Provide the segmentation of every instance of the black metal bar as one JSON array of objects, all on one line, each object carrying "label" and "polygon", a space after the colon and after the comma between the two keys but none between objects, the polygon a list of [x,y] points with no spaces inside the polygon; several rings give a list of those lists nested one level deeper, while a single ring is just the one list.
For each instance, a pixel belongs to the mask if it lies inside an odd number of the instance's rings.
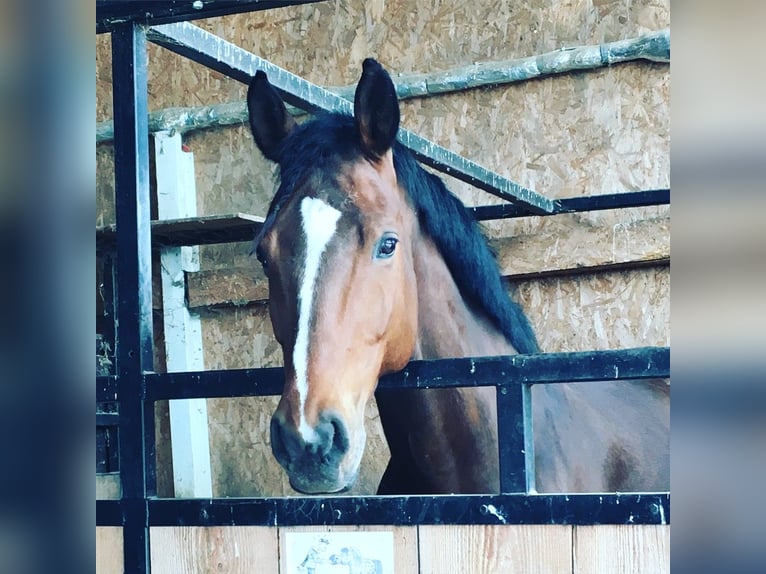
[{"label": "black metal bar", "polygon": [[166,373],[145,375],[148,400],[195,398],[218,398],[240,396],[268,396],[281,394],[284,380],[282,368],[269,368]]},{"label": "black metal bar", "polygon": [[531,404],[531,388],[527,383],[513,386],[497,387],[497,420],[500,476],[501,493],[527,493],[535,491],[534,449]]},{"label": "black metal bar", "polygon": [[[116,299],[115,283],[115,265],[112,255],[104,255],[103,260],[102,285],[100,287],[103,304],[103,317],[101,333],[106,343],[114,354],[116,347],[115,303]],[[110,373],[114,373],[114,364]]]},{"label": "black metal bar", "polygon": [[112,402],[117,400],[118,394],[118,380],[117,376],[107,375],[109,376],[96,376],[96,402]]},{"label": "black metal bar", "polygon": [[96,413],[96,426],[119,426],[119,413],[113,412],[108,413]]},{"label": "black metal bar", "polygon": [[[246,498],[206,499],[149,499],[149,522],[151,526],[215,526],[238,525],[271,526],[344,525],[384,525],[473,524],[486,525],[509,524],[560,524],[579,525],[602,524],[644,524],[657,525],[670,523],[670,494],[666,493],[596,494],[531,494],[412,496]],[[119,507],[112,501],[97,501],[97,526],[117,525],[130,506],[124,502]]]},{"label": "black metal bar", "polygon": [[152,369],[153,349],[151,297],[151,266],[148,133],[147,106],[147,63],[145,30],[136,24],[124,24],[115,28],[112,34],[112,62],[115,138],[114,142],[117,238],[117,365],[120,412],[119,455],[122,492],[124,500],[144,503],[132,505],[130,512],[124,513],[124,572],[146,572],[150,571],[148,519],[145,505],[147,456],[144,439],[148,429],[154,430],[153,417],[146,418],[143,394],[143,371]]},{"label": "black metal bar", "polygon": [[146,25],[175,22],[184,20],[216,17],[231,14],[256,11],[315,2],[319,0],[202,0],[195,2],[188,0],[96,0],[96,33],[107,32],[122,23],[133,22]]},{"label": "black metal bar", "polygon": [[[668,347],[643,347],[628,349],[596,351],[449,359],[410,362],[402,371],[382,377],[378,387],[392,389],[484,386],[513,387],[521,383],[589,382],[594,381],[669,377],[670,351]],[[147,400],[153,401],[167,399],[236,397],[241,396],[264,396],[281,394],[283,381],[283,368],[275,368],[184,372],[161,374],[153,373],[145,375]]]},{"label": "black metal bar", "polygon": [[512,386],[521,383],[550,383],[579,382],[668,377],[670,370],[670,349],[666,347],[642,347],[628,349],[559,353],[545,353],[530,355],[514,355],[478,358],[447,359],[411,362],[400,372],[380,378],[379,388],[428,388],[446,386]]},{"label": "black metal bar", "polygon": [[[271,84],[280,91],[286,101],[298,107],[312,111],[321,110],[336,111],[351,114],[353,110],[351,102],[206,31],[187,22],[152,27],[147,34],[151,41],[203,65],[244,83],[248,83],[257,70],[265,70]],[[524,206],[532,212],[540,214],[551,213],[555,208],[555,203],[546,197],[524,187],[407,130],[400,129],[398,136],[400,142],[413,151],[419,160],[439,171],[448,174],[497,196]]]},{"label": "black metal bar", "polygon": [[[569,213],[660,205],[670,204],[670,189],[657,189],[631,192],[597,195],[562,199],[556,200],[556,207],[554,211],[543,215],[554,215]],[[500,204],[502,205],[480,206],[468,208],[477,220],[492,220],[523,217],[537,215],[524,207],[512,204]]]},{"label": "black metal bar", "polygon": [[145,430],[143,436],[145,457],[144,462],[145,466],[144,481],[146,496],[153,497],[157,495],[156,477],[157,471],[156,472],[157,460],[156,456],[155,411],[155,403],[146,399],[143,403]]},{"label": "black metal bar", "polygon": [[122,500],[96,500],[96,526],[123,526]]}]

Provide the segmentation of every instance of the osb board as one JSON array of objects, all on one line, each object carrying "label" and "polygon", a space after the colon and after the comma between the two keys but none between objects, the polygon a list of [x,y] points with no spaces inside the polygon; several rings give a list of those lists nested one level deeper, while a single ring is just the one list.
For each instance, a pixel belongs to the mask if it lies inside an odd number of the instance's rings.
[{"label": "osb board", "polygon": [[261,574],[275,574],[279,573],[278,560],[277,530],[273,528],[248,526],[228,526],[226,527],[154,527],[150,529],[151,543],[151,565],[153,573],[165,573],[174,574],[181,572],[187,574],[218,572],[223,572],[235,574],[257,572]]},{"label": "osb board", "polygon": [[611,349],[648,346],[670,346],[670,268],[664,266],[612,273],[599,273],[539,280],[521,281],[514,286],[514,298],[520,303],[530,320],[541,347],[546,352],[560,352]]},{"label": "osb board", "polygon": [[[202,20],[194,23],[313,82],[341,85],[355,81],[364,57],[373,56],[403,72],[418,72],[443,69],[486,59],[502,60],[548,52],[563,46],[612,41],[667,27],[670,23],[669,2],[662,1],[626,3],[574,0],[563,5],[537,0],[521,4],[508,0],[471,2],[433,0],[415,3],[411,0],[340,0]],[[217,73],[208,74],[199,66],[150,44],[150,61],[157,63],[149,68],[150,109],[181,105],[196,105],[242,99],[243,87]],[[97,121],[111,117],[109,50],[109,35],[97,36]]]},{"label": "osb board", "polygon": [[[568,75],[516,85],[404,102],[402,108],[404,126],[509,178],[553,198],[612,193],[622,191],[669,187],[669,71],[656,65],[630,64],[586,74]],[[273,167],[262,158],[246,128],[235,127],[189,134],[185,140],[194,153],[199,215],[210,215],[240,211],[263,216],[274,189]],[[625,221],[658,216],[667,212],[667,206],[640,209],[598,212],[553,218],[529,218],[488,224],[495,233],[523,234],[570,219],[586,227],[611,225]],[[99,146],[97,156],[98,224],[113,223],[113,194],[111,146]],[[448,177],[447,186],[469,205],[496,203],[495,197]]]},{"label": "osb board", "polygon": [[280,572],[288,574],[286,559],[286,534],[292,532],[310,533],[333,532],[393,532],[394,560],[394,573],[410,573],[419,572],[418,565],[418,527],[402,527],[383,525],[373,525],[371,526],[307,526],[301,527],[279,528],[280,550]]},{"label": "osb board", "polygon": [[579,526],[574,529],[573,562],[574,566],[574,574],[624,573],[629,574],[665,574],[670,572],[670,525],[613,525],[611,526]]},{"label": "osb board", "polygon": [[[668,186],[669,135],[669,66],[641,62],[514,85],[405,102],[402,107],[403,125],[551,197],[558,197]],[[561,6],[538,0],[530,3],[437,1],[413,2],[355,1],[322,3],[200,21],[203,27],[320,85],[352,84],[358,79],[362,58],[373,54],[394,73],[435,71],[483,60],[527,56],[571,45],[609,41],[669,26],[669,2],[633,3],[574,1]],[[235,212],[263,213],[271,189],[271,167],[259,156],[245,127],[199,132],[187,137],[187,145],[196,152],[200,214]],[[243,99],[245,86],[150,44],[150,109],[184,105],[202,105]],[[109,50],[107,35],[97,38],[97,119],[111,118]],[[492,197],[453,181],[452,187],[469,203],[487,203]],[[99,169],[109,170],[108,162],[99,155]],[[99,183],[99,192],[110,193],[109,185]]]},{"label": "osb board", "polygon": [[122,574],[123,570],[123,535],[121,527],[96,527],[96,574]]},{"label": "osb board", "polygon": [[419,526],[420,574],[451,572],[469,572],[479,574],[499,573],[506,574],[570,574],[572,570],[571,550],[572,546],[572,526],[540,525],[486,526],[474,525],[469,526],[441,525],[439,526]]}]

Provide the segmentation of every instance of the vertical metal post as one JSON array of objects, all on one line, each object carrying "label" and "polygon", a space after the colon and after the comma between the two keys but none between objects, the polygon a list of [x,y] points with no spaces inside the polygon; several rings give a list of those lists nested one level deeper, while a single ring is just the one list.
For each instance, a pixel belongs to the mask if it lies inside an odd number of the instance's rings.
[{"label": "vertical metal post", "polygon": [[112,32],[112,79],[114,114],[114,131],[117,243],[117,357],[118,392],[120,403],[120,468],[123,498],[124,572],[150,572],[147,490],[147,454],[145,436],[154,433],[153,409],[146,408],[142,373],[153,368],[153,336],[151,298],[151,256],[148,128],[147,105],[147,61],[145,28],[133,23],[125,23]]},{"label": "vertical metal post", "polygon": [[534,448],[532,426],[531,395],[531,384],[521,383],[517,385],[497,387],[498,436],[501,493],[527,493],[535,491]]}]

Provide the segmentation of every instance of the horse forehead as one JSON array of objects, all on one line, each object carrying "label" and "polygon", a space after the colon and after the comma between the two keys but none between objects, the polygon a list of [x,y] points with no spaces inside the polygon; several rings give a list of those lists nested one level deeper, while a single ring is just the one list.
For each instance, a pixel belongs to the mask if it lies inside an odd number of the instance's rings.
[{"label": "horse forehead", "polygon": [[398,189],[393,163],[385,157],[375,165],[363,159],[344,166],[338,175],[337,181],[341,190],[361,213],[387,212],[398,209],[401,203],[401,196]]}]

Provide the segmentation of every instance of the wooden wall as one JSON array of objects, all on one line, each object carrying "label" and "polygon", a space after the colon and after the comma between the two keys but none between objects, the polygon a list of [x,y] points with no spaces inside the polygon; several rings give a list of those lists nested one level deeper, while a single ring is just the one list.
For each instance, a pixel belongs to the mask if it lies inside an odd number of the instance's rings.
[{"label": "wooden wall", "polygon": [[[402,125],[552,198],[669,187],[669,66],[641,62],[510,85],[402,102]],[[573,0],[563,3],[535,0],[529,2],[433,0],[338,0],[197,22],[201,26],[320,85],[337,86],[356,82],[363,58],[375,55],[392,73],[436,71],[480,61],[526,57],[563,47],[628,38],[669,26],[668,0],[632,2]],[[485,227],[497,247],[510,290],[526,310],[546,352],[669,344],[669,207],[653,207],[488,223]],[[272,398],[210,399],[208,405],[215,496],[288,495],[292,493],[268,446],[268,420],[276,402]],[[273,190],[273,168],[260,156],[244,126],[189,133],[184,142],[194,152],[200,215],[242,212],[263,215]],[[203,297],[202,287],[189,293],[200,297],[206,369],[281,365],[281,352],[273,337],[262,295],[220,302],[221,289]],[[245,86],[150,44],[149,79],[149,110],[175,106],[207,105],[244,99]],[[201,252],[202,279],[230,286],[236,281],[250,281],[246,289],[259,287],[248,275],[256,266],[248,255],[249,244],[204,247]],[[359,480],[351,494],[373,493],[388,458],[374,403],[367,415],[369,441]],[[114,222],[114,182],[112,148],[107,144],[97,146],[97,226]],[[97,36],[97,121],[112,118],[109,37]],[[172,495],[166,405],[158,404],[158,487],[161,495]],[[447,177],[447,184],[469,205],[495,203],[492,197]],[[483,541],[499,536],[526,536],[526,530],[476,529]],[[421,542],[432,531],[448,537],[450,529],[420,529]],[[563,529],[576,543],[584,529]]]},{"label": "wooden wall", "polygon": [[[290,528],[254,527],[158,527],[151,530],[152,549],[151,553],[152,571],[157,574],[182,572],[188,574],[213,572],[275,574],[288,572],[285,566],[285,532],[390,530],[394,537],[394,569],[397,574],[488,573],[516,574],[613,574],[617,573],[662,574],[669,572],[669,526],[566,526],[544,525],[498,526],[442,526],[411,527],[312,527]],[[121,572],[122,540],[120,528],[97,528],[97,573],[104,574]]]}]

